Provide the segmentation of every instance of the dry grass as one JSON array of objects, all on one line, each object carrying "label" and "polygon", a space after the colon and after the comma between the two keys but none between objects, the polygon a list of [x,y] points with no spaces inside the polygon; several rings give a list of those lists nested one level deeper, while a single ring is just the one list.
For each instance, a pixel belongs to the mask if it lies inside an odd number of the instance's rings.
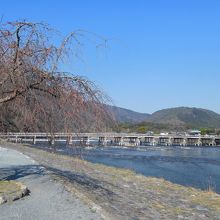
[{"label": "dry grass", "polygon": [[0,196],[2,196],[10,194],[17,193],[20,189],[19,183],[18,185],[16,182],[10,181],[0,181]]},{"label": "dry grass", "polygon": [[191,195],[190,199],[193,204],[202,206],[208,209],[210,209],[216,212],[220,213],[220,195],[219,195],[215,193],[210,191],[211,192],[205,191],[201,191],[199,192],[195,191],[193,195]]}]

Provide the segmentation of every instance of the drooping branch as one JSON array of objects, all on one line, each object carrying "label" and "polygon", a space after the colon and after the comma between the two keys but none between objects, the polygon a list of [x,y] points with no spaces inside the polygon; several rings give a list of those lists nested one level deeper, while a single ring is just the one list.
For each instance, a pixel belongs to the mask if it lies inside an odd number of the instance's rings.
[{"label": "drooping branch", "polygon": [[13,113],[13,123],[21,130],[45,130],[50,131],[73,130],[80,127],[86,127],[92,129],[96,129],[101,126],[105,120],[103,119],[109,118],[103,104],[109,100],[106,97],[91,81],[73,74],[60,71],[61,64],[65,57],[68,57],[69,48],[71,44],[68,42],[72,41],[79,45],[80,41],[77,38],[77,34],[73,32],[60,41],[59,45],[50,40],[52,35],[57,37],[61,36],[47,25],[42,23],[34,23],[23,21],[19,22],[9,22],[5,24],[0,24],[0,108]]}]

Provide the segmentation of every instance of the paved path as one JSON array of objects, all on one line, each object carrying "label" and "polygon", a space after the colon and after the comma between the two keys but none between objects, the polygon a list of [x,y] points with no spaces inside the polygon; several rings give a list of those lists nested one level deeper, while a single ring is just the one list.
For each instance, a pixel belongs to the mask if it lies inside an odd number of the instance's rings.
[{"label": "paved path", "polygon": [[22,182],[27,185],[31,192],[30,195],[25,197],[10,204],[8,203],[0,205],[0,220],[9,220],[13,219],[20,220],[59,220],[84,219],[97,220],[101,219],[98,213],[93,212],[83,203],[78,199],[74,197],[64,189],[62,185],[52,180],[47,173],[47,171],[30,158],[17,151],[7,149],[0,147],[0,179],[15,180]]}]

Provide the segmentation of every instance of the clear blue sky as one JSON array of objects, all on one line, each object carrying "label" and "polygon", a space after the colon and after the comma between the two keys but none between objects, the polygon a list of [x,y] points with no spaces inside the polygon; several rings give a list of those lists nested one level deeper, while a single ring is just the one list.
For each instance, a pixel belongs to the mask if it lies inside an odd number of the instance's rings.
[{"label": "clear blue sky", "polygon": [[192,106],[210,109],[220,113],[220,97],[219,93],[220,83],[220,0],[214,0],[150,0],[86,0],[37,0],[33,1],[27,0],[1,1],[0,15],[4,16],[4,20],[13,20],[26,18],[31,21],[45,21],[65,34],[79,28],[94,32],[110,39],[108,49],[85,49],[84,63],[73,63],[65,68],[83,75],[94,81],[110,95],[116,105],[142,112],[151,112],[164,108],[178,106]]}]

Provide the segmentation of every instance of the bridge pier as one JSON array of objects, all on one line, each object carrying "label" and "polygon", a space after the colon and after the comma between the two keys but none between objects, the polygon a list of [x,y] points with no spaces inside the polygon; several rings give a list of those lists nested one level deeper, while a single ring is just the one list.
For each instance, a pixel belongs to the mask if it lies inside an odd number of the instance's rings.
[{"label": "bridge pier", "polygon": [[172,146],[173,144],[173,138],[169,137],[168,142],[168,146]]},{"label": "bridge pier", "polygon": [[186,146],[187,144],[187,139],[185,138],[183,138],[182,146]]},{"label": "bridge pier", "polygon": [[159,137],[159,145],[169,146],[170,142],[170,138],[166,137]]},{"label": "bridge pier", "polygon": [[129,145],[132,146],[139,146],[140,144],[140,139],[137,137],[132,137],[134,136],[130,137],[127,137]]},{"label": "bridge pier", "polygon": [[191,138],[187,138],[187,145],[192,146],[198,146],[198,138],[193,138],[195,137]]},{"label": "bridge pier", "polygon": [[213,139],[211,138],[201,138],[202,147],[203,146],[213,146]]},{"label": "bridge pier", "polygon": [[144,137],[144,144],[147,145],[153,145],[154,139],[154,137]]},{"label": "bridge pier", "polygon": [[214,137],[212,140],[212,146],[216,146],[216,142]]},{"label": "bridge pier", "polygon": [[202,142],[200,137],[199,139],[198,137],[197,146],[202,146]]},{"label": "bridge pier", "polygon": [[152,146],[157,146],[159,143],[159,138],[154,137],[153,139]]},{"label": "bridge pier", "polygon": [[15,136],[15,143],[18,143],[18,136]]},{"label": "bridge pier", "polygon": [[49,143],[50,145],[54,145],[55,143],[55,139],[56,138],[53,137],[49,138]]},{"label": "bridge pier", "polygon": [[107,144],[107,140],[105,136],[101,137],[99,137],[99,145],[104,146],[108,145]]},{"label": "bridge pier", "polygon": [[68,145],[72,145],[73,143],[73,141],[72,136],[68,136],[67,139],[67,143]]},{"label": "bridge pier", "polygon": [[88,136],[84,136],[84,138],[83,136],[80,142],[84,145],[89,145],[90,144],[90,140]]},{"label": "bridge pier", "polygon": [[174,137],[172,143],[172,145],[177,146],[185,146],[186,145],[186,141],[185,138],[178,137]]},{"label": "bridge pier", "polygon": [[136,137],[135,140],[135,146],[140,146],[141,145],[141,141],[140,138]]},{"label": "bridge pier", "polygon": [[36,136],[33,136],[33,143],[35,146],[36,142]]},{"label": "bridge pier", "polygon": [[215,143],[216,145],[214,146],[220,146],[220,138],[215,138]]},{"label": "bridge pier", "polygon": [[121,146],[125,145],[124,144],[124,140],[123,137],[117,137],[119,136],[115,137],[114,138],[114,142],[113,140],[114,144]]}]

